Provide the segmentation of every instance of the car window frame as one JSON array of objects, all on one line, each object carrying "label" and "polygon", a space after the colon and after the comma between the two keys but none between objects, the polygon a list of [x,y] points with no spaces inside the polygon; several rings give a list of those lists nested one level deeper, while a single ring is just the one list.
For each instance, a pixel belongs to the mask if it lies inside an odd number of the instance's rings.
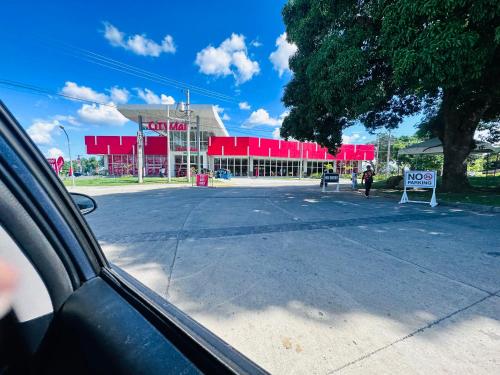
[{"label": "car window frame", "polygon": [[75,290],[85,282],[95,277],[101,277],[149,321],[191,361],[203,371],[221,373],[242,373],[263,374],[267,372],[186,314],[145,286],[124,271],[115,266],[110,265],[92,231],[60,179],[56,176],[39,150],[4,104],[0,100],[0,160],[0,174],[12,192],[38,225],[46,230],[46,234],[62,259],[67,271],[73,282]]}]

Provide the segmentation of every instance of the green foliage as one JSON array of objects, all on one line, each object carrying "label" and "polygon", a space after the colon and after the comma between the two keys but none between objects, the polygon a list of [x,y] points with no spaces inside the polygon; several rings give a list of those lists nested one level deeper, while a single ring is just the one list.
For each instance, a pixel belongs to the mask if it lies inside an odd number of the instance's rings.
[{"label": "green foliage", "polygon": [[403,179],[403,176],[390,176],[386,181],[386,182],[385,186],[388,188],[397,188],[400,183]]},{"label": "green foliage", "polygon": [[320,179],[322,175],[322,173],[318,173],[320,172],[316,173],[312,173],[309,177],[315,179]]},{"label": "green foliage", "polygon": [[479,124],[478,129],[480,133],[480,140],[493,144],[500,143],[500,121],[494,121],[486,123],[483,122]]},{"label": "green foliage", "polygon": [[[399,151],[413,144],[421,142],[427,139],[427,138],[419,136],[419,131],[415,135],[409,136],[391,137],[391,156],[390,160],[391,166],[389,173],[401,173],[404,167],[412,169],[435,170],[440,171],[443,164],[443,155],[398,155]],[[379,157],[377,169],[381,175],[387,176],[388,172],[386,159],[388,150],[388,134],[380,134],[378,137],[378,141],[370,142],[373,144],[378,145],[378,153]]]},{"label": "green foliage", "polygon": [[82,173],[86,174],[90,174],[92,175],[97,173],[99,166],[99,162],[96,157],[93,156],[89,158],[81,158]]},{"label": "green foliage", "polygon": [[437,134],[443,140],[447,159],[448,176],[459,177],[464,171],[460,166],[473,146],[472,135],[481,120],[486,123],[498,119],[500,112],[500,86],[497,81],[500,76],[500,2],[496,0],[374,0],[370,1],[290,0],[283,10],[288,39],[298,46],[298,52],[289,60],[294,77],[286,87],[282,102],[290,109],[290,114],[284,121],[281,131],[282,137],[316,141],[334,151],[339,147],[343,130],[360,120],[370,131],[380,128],[396,128],[405,116],[428,110],[426,134]]}]

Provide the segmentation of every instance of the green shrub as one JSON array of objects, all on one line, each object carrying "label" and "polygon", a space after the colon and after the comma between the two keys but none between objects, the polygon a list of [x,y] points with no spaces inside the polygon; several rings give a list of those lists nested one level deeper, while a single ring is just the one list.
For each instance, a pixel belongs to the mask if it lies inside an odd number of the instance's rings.
[{"label": "green shrub", "polygon": [[389,188],[397,188],[402,180],[403,180],[403,177],[401,176],[390,176],[386,181],[386,187]]}]

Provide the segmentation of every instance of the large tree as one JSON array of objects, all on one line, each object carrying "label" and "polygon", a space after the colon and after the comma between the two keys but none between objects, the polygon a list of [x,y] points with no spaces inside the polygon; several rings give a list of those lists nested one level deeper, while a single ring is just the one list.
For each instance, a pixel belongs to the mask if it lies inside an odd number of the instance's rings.
[{"label": "large tree", "polygon": [[317,141],[334,152],[341,143],[342,130],[360,120],[370,131],[385,127],[389,129],[397,127],[404,117],[425,111],[435,117],[428,120],[433,132],[440,138],[444,147],[444,164],[443,189],[458,190],[468,186],[465,161],[474,146],[474,133],[480,123],[497,120],[500,112],[500,1],[496,0],[290,0],[283,10],[288,40],[298,45],[298,52],[289,60],[293,78],[286,87],[283,101],[291,112],[282,125],[281,136]]}]

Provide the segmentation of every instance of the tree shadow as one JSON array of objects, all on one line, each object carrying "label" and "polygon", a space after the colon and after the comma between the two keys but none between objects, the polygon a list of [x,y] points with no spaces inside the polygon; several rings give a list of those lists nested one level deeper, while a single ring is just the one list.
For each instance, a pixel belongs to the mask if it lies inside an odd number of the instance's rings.
[{"label": "tree shadow", "polygon": [[[487,333],[481,339],[492,345],[499,345],[489,335],[499,334],[500,298],[491,295],[500,289],[500,259],[486,255],[496,243],[500,226],[497,214],[478,213],[445,207],[429,208],[418,205],[397,205],[394,200],[379,198],[368,200],[349,192],[323,194],[315,187],[236,187],[216,189],[168,189],[96,196],[99,210],[87,217],[108,258],[164,297],[176,305],[237,348],[269,369],[280,373],[303,372],[307,367],[322,370],[337,368],[366,354],[436,325],[462,311],[474,309],[468,318],[460,322],[461,326],[449,325],[447,329],[475,340],[470,322],[477,322]],[[440,329],[420,337],[427,340],[438,340]],[[477,304],[487,300],[492,306],[484,310]]]}]

